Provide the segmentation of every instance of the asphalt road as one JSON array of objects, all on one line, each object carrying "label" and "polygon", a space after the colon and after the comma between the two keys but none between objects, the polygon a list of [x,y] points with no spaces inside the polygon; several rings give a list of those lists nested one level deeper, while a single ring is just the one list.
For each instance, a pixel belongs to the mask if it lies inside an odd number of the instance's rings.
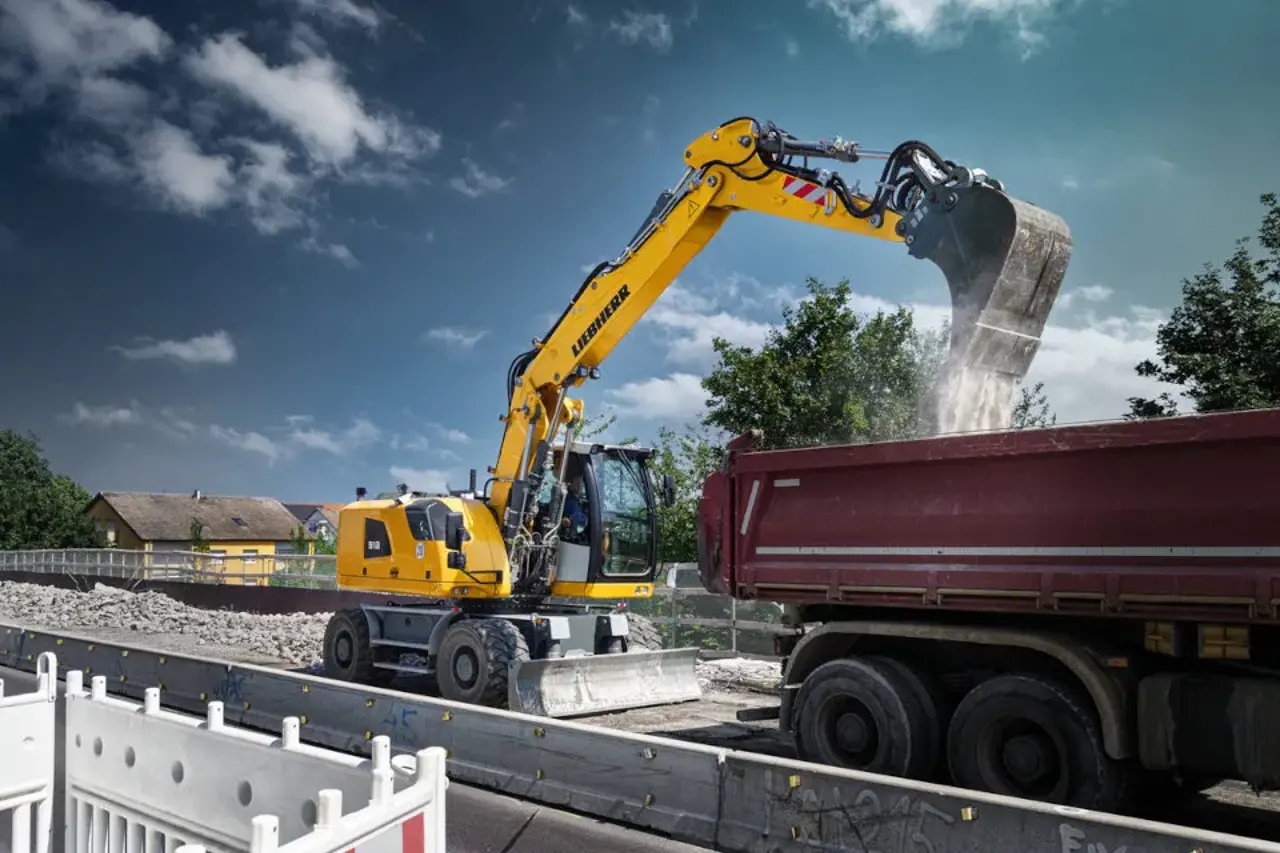
[{"label": "asphalt road", "polygon": [[[448,850],[452,853],[562,853],[567,850],[606,850],[612,853],[692,853],[706,848],[679,843],[671,840],[457,783],[450,783],[447,799]],[[0,667],[0,677],[4,682],[5,695],[16,695],[34,690],[35,677],[27,672]],[[53,852],[63,851],[61,830],[62,818],[61,808],[56,806],[54,816],[55,835]],[[9,823],[0,817],[0,838],[9,838]],[[63,781],[60,767],[54,780],[60,792]],[[58,733],[62,736],[62,715],[58,713]]]}]

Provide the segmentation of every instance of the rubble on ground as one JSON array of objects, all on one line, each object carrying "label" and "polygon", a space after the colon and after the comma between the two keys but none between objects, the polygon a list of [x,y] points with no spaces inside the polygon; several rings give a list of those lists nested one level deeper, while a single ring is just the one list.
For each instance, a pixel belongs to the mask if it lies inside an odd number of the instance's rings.
[{"label": "rubble on ground", "polygon": [[324,631],[330,614],[292,614],[272,615],[203,610],[184,604],[156,591],[132,592],[98,583],[88,592],[0,580],[0,617],[42,628],[90,632],[96,629],[133,632],[147,637],[151,645],[167,636],[181,639],[178,653],[197,653],[200,646],[234,647],[249,653],[274,658],[295,666],[308,666],[320,661]]},{"label": "rubble on ground", "polygon": [[[294,667],[320,671],[323,637],[330,613],[302,614],[258,614],[194,608],[155,591],[134,592],[97,583],[87,591],[0,580],[0,617],[37,628],[70,630],[81,633],[110,632],[102,640],[129,642],[128,634],[137,634],[137,642],[166,649],[179,654],[203,654],[225,659],[232,653],[273,658]],[[702,661],[697,665],[699,682],[705,692],[776,692],[780,677],[778,663],[744,658]]]}]

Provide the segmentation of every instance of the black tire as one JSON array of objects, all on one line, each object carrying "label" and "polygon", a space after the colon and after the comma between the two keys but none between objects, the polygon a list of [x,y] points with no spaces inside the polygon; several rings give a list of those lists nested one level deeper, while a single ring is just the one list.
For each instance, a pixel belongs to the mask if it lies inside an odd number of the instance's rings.
[{"label": "black tire", "polygon": [[342,681],[379,686],[386,686],[394,680],[396,673],[392,670],[376,667],[374,650],[372,646],[370,630],[366,616],[360,608],[351,608],[335,612],[327,624],[323,644],[324,673],[326,677]]},{"label": "black tire", "polygon": [[662,650],[664,646],[659,626],[647,617],[631,613],[627,613],[629,632],[626,647],[626,651],[655,651]]},{"label": "black tire", "polygon": [[794,710],[794,728],[798,752],[803,759],[839,767],[910,778],[925,776],[929,770],[929,721],[916,692],[899,676],[897,668],[880,660],[859,658],[830,661],[814,670],[805,680],[797,694]]},{"label": "black tire", "polygon": [[446,632],[435,661],[436,678],[441,697],[450,700],[493,707],[507,707],[509,665],[516,660],[528,660],[530,656],[527,639],[513,623],[500,618],[486,619],[471,618],[455,622]]},{"label": "black tire", "polygon": [[956,707],[948,732],[948,763],[954,783],[962,787],[1091,810],[1116,811],[1123,807],[1128,794],[1127,767],[1106,755],[1100,726],[1090,702],[1077,690],[1052,679],[1031,675],[1004,675],[991,678],[974,687]]},{"label": "black tire", "polygon": [[923,755],[915,778],[927,781],[939,781],[946,771],[944,744],[946,713],[946,704],[942,691],[930,673],[921,671],[893,658],[875,655],[863,659],[874,661],[891,670],[900,683],[910,690],[915,697],[920,716],[916,724],[919,730]]}]

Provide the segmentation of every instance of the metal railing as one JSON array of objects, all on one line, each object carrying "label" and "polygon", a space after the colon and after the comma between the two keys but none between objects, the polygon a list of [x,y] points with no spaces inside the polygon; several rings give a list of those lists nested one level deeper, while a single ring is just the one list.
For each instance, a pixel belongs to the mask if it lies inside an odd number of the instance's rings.
[{"label": "metal railing", "polygon": [[51,549],[0,552],[0,572],[20,572],[73,575],[88,578],[103,577],[142,581],[169,581],[260,586],[292,586],[316,589],[336,588],[336,558],[330,555],[260,554],[221,554],[185,551],[149,551],[101,548],[97,549]]},{"label": "metal railing", "polygon": [[[51,550],[0,551],[0,580],[6,572],[71,575],[89,580],[94,578],[320,589],[336,589],[336,557],[329,555],[260,554],[256,555],[223,555],[184,551],[144,551],[104,548]],[[653,599],[629,599],[627,608],[656,622],[665,646],[698,645],[712,653],[741,654],[765,657],[773,656],[772,635],[791,631],[781,624],[781,607],[767,602],[745,602],[706,591],[698,583],[696,563],[674,563],[661,565]]]}]

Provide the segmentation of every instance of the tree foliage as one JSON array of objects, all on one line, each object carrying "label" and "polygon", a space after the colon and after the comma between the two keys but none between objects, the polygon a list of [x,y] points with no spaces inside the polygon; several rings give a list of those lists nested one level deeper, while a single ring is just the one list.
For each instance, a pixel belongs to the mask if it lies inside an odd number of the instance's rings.
[{"label": "tree foliage", "polygon": [[33,435],[23,436],[11,430],[0,430],[0,550],[71,548],[97,547],[98,543],[92,523],[84,513],[92,495],[70,478],[54,473],[43,455],[38,438]]},{"label": "tree foliage", "polygon": [[694,562],[697,558],[696,537],[698,508],[703,480],[720,464],[722,449],[705,427],[686,427],[682,433],[664,426],[660,428],[651,463],[659,482],[665,474],[674,477],[676,500],[671,507],[659,506],[659,562]]},{"label": "tree foliage", "polygon": [[[1157,333],[1158,359],[1141,361],[1135,369],[1140,376],[1182,386],[1197,413],[1280,406],[1280,274],[1280,202],[1273,192],[1260,196],[1265,211],[1257,239],[1264,255],[1255,258],[1250,252],[1250,238],[1242,238],[1221,270],[1209,264],[1196,276],[1183,282],[1181,302]],[[1178,414],[1177,401],[1166,392],[1155,398],[1130,397],[1128,419],[1168,416]]]},{"label": "tree foliage", "polygon": [[782,322],[758,349],[734,345],[720,338],[713,343],[720,362],[702,384],[709,396],[705,424],[736,434],[755,428],[763,432],[764,446],[771,449],[914,438],[929,429],[923,406],[945,351],[946,336],[921,334],[908,308],[861,318],[850,306],[851,291],[847,279],[829,287],[810,277],[807,282],[809,297],[796,307],[784,309]]},{"label": "tree foliage", "polygon": [[1021,385],[1019,398],[1013,409],[1011,426],[1015,429],[1044,428],[1057,424],[1056,415],[1053,413],[1043,389],[1044,382],[1039,382],[1032,386]]}]

